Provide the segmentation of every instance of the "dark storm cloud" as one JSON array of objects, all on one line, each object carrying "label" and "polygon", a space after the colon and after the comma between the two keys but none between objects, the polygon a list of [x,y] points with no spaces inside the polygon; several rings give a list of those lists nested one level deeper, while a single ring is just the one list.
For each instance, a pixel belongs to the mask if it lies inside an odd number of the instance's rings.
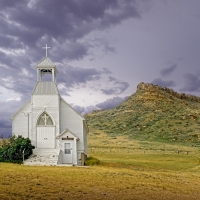
[{"label": "dark storm cloud", "polygon": [[[115,77],[109,76],[108,84],[107,88],[101,89],[102,93],[106,94],[107,95],[118,95],[122,93],[129,87],[129,83],[128,82],[120,81],[122,80],[117,80]],[[113,87],[112,85],[113,83],[114,85]],[[111,84],[111,85],[110,87],[109,84]]]},{"label": "dark storm cloud", "polygon": [[[60,83],[64,85],[65,87],[60,90],[61,94],[64,94],[70,96],[69,94],[72,88],[76,85],[85,84],[89,81],[96,81],[100,79],[102,75],[102,74],[106,74],[110,72],[110,71],[106,69],[98,70],[94,68],[88,69],[90,68],[84,68],[74,67],[67,65],[65,66],[60,66],[59,71],[63,73],[58,73],[57,81],[58,85]],[[19,71],[14,69],[13,72],[15,72],[16,76],[17,77],[10,77],[9,74],[12,74],[12,69],[8,69],[7,73],[2,73],[4,74],[0,75],[1,86],[9,90],[12,90],[21,95],[21,98],[26,101],[29,99],[37,80],[36,79],[36,72],[34,68],[30,78],[26,76],[19,70]],[[43,80],[49,80],[47,79],[52,77],[50,76],[45,76],[44,75]],[[4,77],[8,77],[9,78],[4,78]]]},{"label": "dark storm cloud", "polygon": [[[135,0],[126,0],[122,1],[118,0],[113,0],[109,1],[105,0],[98,0],[94,1],[88,0],[77,1],[71,0],[59,0],[59,4],[57,1],[30,1],[26,0],[6,1],[0,1],[0,12],[1,10],[0,18],[1,32],[0,43],[8,48],[19,47],[23,48],[25,47],[36,48],[39,44],[48,42],[50,44],[57,42],[61,44],[70,41],[77,45],[81,45],[77,41],[94,30],[102,30],[114,25],[121,23],[124,20],[133,17],[140,18],[137,6],[138,5]],[[90,48],[85,45],[82,50],[75,48],[73,49],[76,53],[67,54],[68,59],[78,59],[83,53],[84,48],[84,56],[87,51],[86,47]],[[112,47],[107,46],[107,50],[113,51]],[[60,53],[58,50],[57,52],[58,56]],[[42,53],[41,49],[38,53]],[[77,58],[73,56],[77,54]]]},{"label": "dark storm cloud", "polygon": [[101,89],[102,93],[108,95],[115,95],[123,93],[128,87],[130,85],[126,82],[120,82],[118,86],[107,89]]},{"label": "dark storm cloud", "polygon": [[[105,68],[100,69],[90,68],[83,68],[60,64],[60,66],[58,66],[59,71],[63,73],[58,73],[57,81],[58,85],[60,83],[64,85],[65,87],[60,90],[61,94],[64,94],[70,96],[69,94],[73,87],[81,84],[85,84],[89,81],[96,81],[100,80],[102,75],[105,74],[111,74],[110,70],[109,70]],[[30,97],[32,91],[36,83],[36,71],[33,66],[31,66],[28,72],[28,76],[24,75],[22,72],[22,68],[16,68],[8,67],[6,70],[2,70],[2,72],[0,75],[1,86],[9,90],[16,91],[14,92],[20,94],[22,100],[23,100],[27,101]],[[43,80],[47,79],[48,81],[48,77],[43,76]],[[24,64],[28,61],[24,60]],[[18,62],[14,64],[18,65]],[[12,65],[14,65],[13,62]]]},{"label": "dark storm cloud", "polygon": [[104,50],[106,53],[111,52],[115,52],[116,51],[114,47],[110,46],[109,44],[105,44],[104,46]]},{"label": "dark storm cloud", "polygon": [[84,113],[85,109],[85,107],[77,105],[74,105],[73,108],[80,114]]},{"label": "dark storm cloud", "polygon": [[83,115],[89,113],[90,113],[95,110],[104,109],[111,109],[116,107],[126,100],[129,97],[127,96],[125,97],[114,97],[106,100],[106,101],[96,104],[96,106],[87,106],[87,107],[75,105],[72,104],[71,106],[80,114]]},{"label": "dark storm cloud", "polygon": [[13,90],[14,91],[22,96],[27,96],[27,94],[30,98],[31,93],[36,82],[36,80],[31,79],[33,78],[23,77],[22,75],[20,76],[16,77],[18,78],[13,79],[7,78],[9,79],[0,78],[1,83],[1,87],[2,86],[7,89],[9,90]]},{"label": "dark storm cloud", "polygon": [[[0,51],[0,64],[3,65],[11,66],[12,61],[9,59],[9,58],[4,52]],[[4,72],[4,71],[3,70],[3,72]]]},{"label": "dark storm cloud", "polygon": [[1,0],[0,3],[0,9],[3,10],[10,7],[16,6],[16,4],[20,3],[24,3],[27,1],[25,0],[13,0],[9,1],[5,0]]},{"label": "dark storm cloud", "polygon": [[2,48],[6,48],[8,47],[14,49],[20,48],[21,46],[15,38],[4,35],[1,35],[0,33],[0,47]]},{"label": "dark storm cloud", "polygon": [[101,109],[109,109],[114,108],[119,105],[123,102],[128,98],[128,96],[126,97],[114,97],[106,100],[106,101],[96,104],[96,108],[97,107]]},{"label": "dark storm cloud", "polygon": [[[0,66],[4,65],[9,68],[1,69],[0,78],[10,78],[9,80],[13,82],[12,87],[7,80],[2,81],[2,86],[8,89],[11,89],[22,94],[28,94],[34,85],[34,79],[29,77],[27,78],[20,74],[20,68],[26,68],[31,75],[34,75],[34,68],[30,67],[32,63],[37,63],[45,53],[41,46],[47,43],[53,47],[51,52],[54,62],[61,62],[64,60],[74,60],[81,59],[88,54],[90,46],[86,43],[80,41],[84,36],[95,30],[103,30],[112,26],[120,23],[124,20],[132,17],[141,18],[137,7],[138,3],[136,0],[126,0],[122,1],[118,0],[110,0],[112,1],[102,0],[93,1],[87,0],[79,1],[69,0],[51,1],[40,1],[18,0],[12,1],[0,0],[0,44],[3,49],[10,51],[21,49],[25,53],[6,54],[0,50]],[[65,82],[70,86],[74,85],[76,83],[84,83],[88,80],[99,80],[99,70],[91,69],[82,70],[73,68],[67,73],[60,76],[58,81]],[[106,51],[114,51],[107,41],[101,41]],[[126,86],[126,83],[120,83],[121,87],[120,91],[123,91]],[[112,92],[113,93],[119,93],[118,89],[114,88]],[[105,88],[105,93],[108,92]]]},{"label": "dark storm cloud", "polygon": [[106,68],[102,68],[102,73],[108,74],[108,75],[113,73],[108,69]]},{"label": "dark storm cloud", "polygon": [[80,115],[84,116],[82,115],[92,112],[93,110],[97,110],[98,108],[94,106],[89,106],[85,107],[71,104],[73,105],[71,105]]},{"label": "dark storm cloud", "polygon": [[185,87],[181,88],[181,91],[191,92],[200,91],[200,80],[199,75],[190,73],[187,73],[183,75],[184,81],[184,86]]},{"label": "dark storm cloud", "polygon": [[64,68],[62,68],[62,70],[64,73],[59,74],[58,81],[59,83],[63,83],[65,86],[69,88],[74,86],[75,84],[77,85],[83,83],[87,83],[85,82],[90,81],[95,80],[93,81],[99,80],[102,73],[104,73],[104,71],[98,70],[94,68],[88,69],[76,67],[73,67],[68,65]]},{"label": "dark storm cloud", "polygon": [[11,128],[11,123],[10,125],[9,121],[3,119],[1,120],[0,121],[0,128]]},{"label": "dark storm cloud", "polygon": [[118,93],[118,89],[117,91],[118,88],[113,88],[111,89],[101,89],[102,93],[108,95],[112,95]]},{"label": "dark storm cloud", "polygon": [[60,94],[63,95],[71,97],[69,96],[71,96],[70,93],[71,90],[69,88],[65,87],[60,89],[59,90]]},{"label": "dark storm cloud", "polygon": [[[152,81],[153,84],[165,87],[169,87],[176,86],[175,82],[172,80],[166,81],[168,80],[164,80],[160,78],[157,78]],[[178,65],[176,64],[174,64],[170,66],[165,68],[160,71],[161,76],[164,77],[169,75],[176,69]]]},{"label": "dark storm cloud", "polygon": [[110,76],[108,77],[109,81],[110,82],[117,82],[117,79],[114,77]]},{"label": "dark storm cloud", "polygon": [[[73,60],[77,59],[75,60],[77,60],[81,59],[88,54],[88,48],[86,44],[82,44],[78,42],[73,42],[73,44],[71,44],[70,43],[69,48],[68,47],[66,51],[66,46],[65,48],[64,46],[65,50],[63,50],[64,54],[63,57],[66,57],[64,58],[68,57]],[[59,59],[59,58],[60,57],[56,58]]]},{"label": "dark storm cloud", "polygon": [[166,81],[159,78],[155,79],[152,81],[153,84],[165,87],[171,87],[177,85],[173,82],[175,81],[169,80],[171,81]]},{"label": "dark storm cloud", "polygon": [[[7,61],[6,66],[4,67],[1,67],[5,65],[2,62],[0,65],[1,71],[0,76],[1,86],[2,86],[7,89],[15,91],[15,92],[25,96],[30,95],[36,80],[36,72],[34,68],[35,67],[30,66],[30,60],[23,56],[10,56],[3,54],[5,53],[0,52],[0,62],[3,60]],[[27,75],[23,74],[23,69],[27,69]],[[13,60],[10,58],[14,58]]]},{"label": "dark storm cloud", "polygon": [[0,126],[0,138],[7,138],[11,136],[12,134],[12,128],[11,127],[9,128],[1,128]]},{"label": "dark storm cloud", "polygon": [[177,64],[175,64],[169,67],[167,67],[161,70],[160,74],[163,76],[167,76],[171,74],[177,67]]}]

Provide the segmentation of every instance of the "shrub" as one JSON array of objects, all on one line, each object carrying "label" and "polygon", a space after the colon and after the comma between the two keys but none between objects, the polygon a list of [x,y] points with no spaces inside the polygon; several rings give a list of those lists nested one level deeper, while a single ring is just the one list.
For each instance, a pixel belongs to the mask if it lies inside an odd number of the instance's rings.
[{"label": "shrub", "polygon": [[22,163],[23,159],[23,151],[25,148],[24,155],[24,159],[27,159],[32,153],[32,149],[36,148],[34,146],[33,147],[29,138],[24,138],[21,136],[15,137],[17,136],[14,136],[8,139],[8,143],[3,144],[0,148],[0,162],[9,162]]},{"label": "shrub", "polygon": [[86,165],[89,166],[94,165],[98,165],[100,162],[101,161],[96,158],[92,157],[88,157],[86,161],[85,162]]}]

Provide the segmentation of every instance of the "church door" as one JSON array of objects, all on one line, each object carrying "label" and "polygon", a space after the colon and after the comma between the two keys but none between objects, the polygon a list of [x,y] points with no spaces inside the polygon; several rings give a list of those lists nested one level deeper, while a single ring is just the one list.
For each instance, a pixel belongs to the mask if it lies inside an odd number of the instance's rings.
[{"label": "church door", "polygon": [[53,127],[37,127],[37,148],[55,148],[55,128]]},{"label": "church door", "polygon": [[45,112],[39,118],[37,124],[37,148],[55,148],[55,127],[52,120],[50,116]]},{"label": "church door", "polygon": [[69,141],[65,143],[64,142],[63,148],[64,146],[63,153],[63,163],[70,164],[72,163],[72,143],[73,142]]}]

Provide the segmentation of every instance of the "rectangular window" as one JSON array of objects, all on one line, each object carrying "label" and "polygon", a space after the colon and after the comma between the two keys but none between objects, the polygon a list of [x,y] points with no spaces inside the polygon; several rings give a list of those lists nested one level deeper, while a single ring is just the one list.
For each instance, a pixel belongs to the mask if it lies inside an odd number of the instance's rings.
[{"label": "rectangular window", "polygon": [[65,143],[65,147],[64,151],[65,149],[65,154],[71,154],[71,144],[69,143]]}]

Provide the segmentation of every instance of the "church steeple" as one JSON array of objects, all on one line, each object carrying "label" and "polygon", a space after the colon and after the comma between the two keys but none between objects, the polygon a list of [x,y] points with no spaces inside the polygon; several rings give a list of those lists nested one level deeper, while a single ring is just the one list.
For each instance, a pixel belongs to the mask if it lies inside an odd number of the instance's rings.
[{"label": "church steeple", "polygon": [[46,49],[46,58],[45,58],[41,61],[35,66],[37,70],[37,81],[42,81],[42,77],[46,74],[52,74],[52,81],[55,82],[56,82],[56,75],[58,72],[58,71],[55,65],[47,56],[47,51],[50,47],[49,48],[46,44],[46,47],[42,47]]}]

